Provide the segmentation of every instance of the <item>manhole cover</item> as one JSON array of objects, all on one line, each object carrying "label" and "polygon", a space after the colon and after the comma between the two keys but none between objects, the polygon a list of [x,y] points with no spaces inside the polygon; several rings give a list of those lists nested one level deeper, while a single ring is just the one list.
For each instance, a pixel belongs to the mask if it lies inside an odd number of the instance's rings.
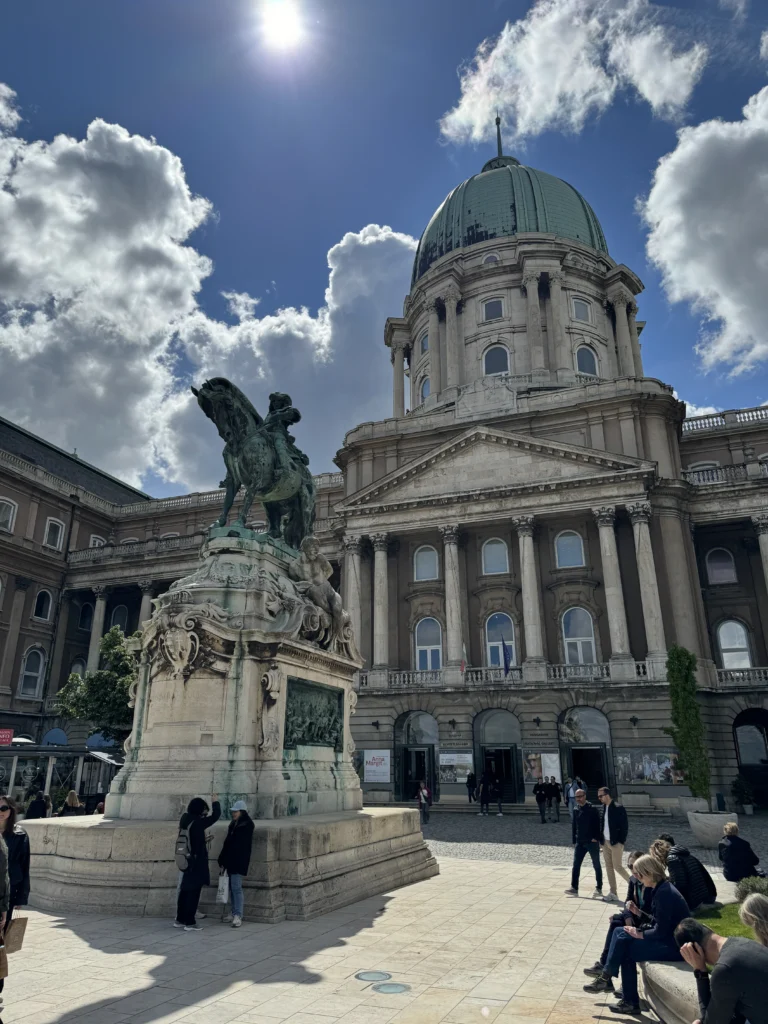
[{"label": "manhole cover", "polygon": [[391,982],[389,983],[377,984],[373,986],[373,990],[382,994],[400,994],[409,991],[410,986],[404,984]]},{"label": "manhole cover", "polygon": [[392,976],[388,973],[380,971],[364,971],[356,974],[355,977],[359,980],[367,982],[387,982]]}]

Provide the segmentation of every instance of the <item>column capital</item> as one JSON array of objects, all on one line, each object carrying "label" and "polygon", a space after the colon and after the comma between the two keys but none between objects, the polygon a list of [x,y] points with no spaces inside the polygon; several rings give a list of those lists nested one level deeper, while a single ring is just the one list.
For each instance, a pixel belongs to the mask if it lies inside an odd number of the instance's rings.
[{"label": "column capital", "polygon": [[517,532],[521,536],[525,536],[532,537],[534,532],[535,522],[535,517],[531,515],[523,515],[512,520],[512,523]]},{"label": "column capital", "polygon": [[346,551],[352,554],[359,554],[361,549],[362,538],[359,536],[345,535],[342,539],[342,544]]},{"label": "column capital", "polygon": [[768,514],[759,514],[751,517],[752,523],[758,535],[768,534]]},{"label": "column capital", "polygon": [[619,307],[628,307],[631,300],[627,295],[622,292],[617,292],[609,296],[609,300],[615,309]]},{"label": "column capital", "polygon": [[637,303],[633,300],[629,300],[627,303],[627,312],[628,316],[634,318],[638,311],[638,307]]},{"label": "column capital", "polygon": [[137,581],[137,584],[142,593],[151,593],[154,588],[154,581],[151,579],[141,579]]},{"label": "column capital", "polygon": [[565,283],[565,275],[562,271],[558,270],[549,273],[549,282],[556,285],[561,286]]},{"label": "column capital", "polygon": [[33,581],[27,577],[21,576],[15,576],[15,584],[16,590],[24,591],[28,590],[31,585]]},{"label": "column capital", "polygon": [[650,501],[638,501],[626,506],[632,524],[639,523],[649,523],[652,515],[652,509]]},{"label": "column capital", "polygon": [[428,313],[430,315],[434,314],[437,315],[439,311],[439,300],[436,296],[436,298],[432,298],[426,301],[425,306]]},{"label": "column capital", "polygon": [[461,300],[461,292],[454,284],[445,289],[442,297],[448,311],[452,303],[455,311],[455,304]]},{"label": "column capital", "polygon": [[615,523],[616,510],[614,506],[604,505],[592,509],[598,527],[613,527]]},{"label": "column capital", "polygon": [[386,552],[388,547],[389,535],[383,532],[371,535],[371,541],[375,552],[383,551]]},{"label": "column capital", "polygon": [[92,587],[92,591],[97,599],[104,599],[108,596],[111,591],[111,587],[104,585],[97,585]]},{"label": "column capital", "polygon": [[541,277],[541,272],[529,270],[524,273],[522,280],[522,284],[526,291],[532,286],[538,286],[538,283]]},{"label": "column capital", "polygon": [[445,544],[450,544],[457,545],[458,543],[459,527],[456,525],[445,525],[440,527],[440,532]]}]

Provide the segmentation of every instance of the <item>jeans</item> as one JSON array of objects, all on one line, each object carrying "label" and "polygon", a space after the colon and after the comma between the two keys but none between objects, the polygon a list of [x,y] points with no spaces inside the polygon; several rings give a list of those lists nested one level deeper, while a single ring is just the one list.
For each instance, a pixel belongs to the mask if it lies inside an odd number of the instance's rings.
[{"label": "jeans", "polygon": [[470,803],[472,802],[474,797],[475,797],[475,791],[473,787],[467,787],[468,798],[468,802]]},{"label": "jeans", "polygon": [[575,798],[569,798],[567,802],[568,809],[571,820],[573,821],[576,805]]},{"label": "jeans", "polygon": [[620,927],[615,930],[612,937],[607,960],[604,966],[605,972],[615,978],[621,972],[621,979],[623,999],[630,1004],[637,1005],[639,1001],[637,982],[637,963],[653,961],[658,962],[668,961],[673,962],[682,960],[682,956],[676,946],[671,946],[662,942],[645,939],[635,939],[629,936],[624,928]]},{"label": "jeans", "polygon": [[481,812],[487,814],[489,809],[489,798],[485,797],[486,796],[481,796]]},{"label": "jeans", "polygon": [[195,925],[196,917],[202,886],[193,889],[181,890],[178,896],[176,921],[187,926],[191,926]]},{"label": "jeans", "polygon": [[590,855],[595,872],[596,878],[596,887],[601,890],[603,882],[602,871],[600,860],[600,846],[598,842],[592,842],[587,844],[577,843],[574,849],[574,854],[571,885],[573,889],[578,890],[581,865],[588,853]]},{"label": "jeans", "polygon": [[555,815],[555,819],[558,823],[560,819],[559,802],[553,799],[549,799],[547,803],[547,811],[554,809]]},{"label": "jeans", "polygon": [[425,802],[420,804],[421,823],[429,823],[429,805]]},{"label": "jeans", "polygon": [[540,815],[542,824],[546,822],[546,806],[545,802],[538,802],[538,808]]},{"label": "jeans", "polygon": [[233,916],[243,917],[244,909],[244,899],[242,883],[243,876],[239,874],[229,874],[230,896]]},{"label": "jeans", "polygon": [[603,950],[598,961],[604,966],[607,960],[613,935],[617,928],[624,927],[625,919],[632,916],[626,912],[617,914],[611,916]]}]

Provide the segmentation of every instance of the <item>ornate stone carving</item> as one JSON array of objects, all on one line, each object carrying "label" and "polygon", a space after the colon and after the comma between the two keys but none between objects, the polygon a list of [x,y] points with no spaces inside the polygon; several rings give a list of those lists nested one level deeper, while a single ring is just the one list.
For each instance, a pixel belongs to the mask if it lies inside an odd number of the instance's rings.
[{"label": "ornate stone carving", "polygon": [[19,590],[24,591],[28,590],[31,585],[33,581],[29,578],[22,576],[15,576],[14,580],[16,589]]},{"label": "ornate stone carving", "polygon": [[371,536],[371,540],[374,550],[379,552],[383,551],[386,552],[388,547],[388,534],[384,533],[379,533]]},{"label": "ornate stone carving", "polygon": [[263,753],[269,756],[276,756],[280,751],[280,729],[276,707],[280,695],[282,677],[279,667],[276,663],[272,663],[262,675],[260,681],[262,693],[261,732],[259,748]]},{"label": "ornate stone carving", "polygon": [[455,285],[451,285],[445,289],[442,297],[447,310],[451,302],[455,306],[462,298],[461,293]]},{"label": "ornate stone carving", "polygon": [[606,526],[613,527],[615,523],[616,510],[614,506],[601,506],[592,509],[598,527],[602,527]]},{"label": "ornate stone carving", "polygon": [[440,531],[445,545],[457,545],[459,538],[459,527],[456,525],[445,525],[440,527]]},{"label": "ornate stone carving", "polygon": [[[349,689],[347,693],[348,714],[350,718],[356,713],[356,708],[358,701],[358,695],[355,690]],[[350,732],[350,737],[347,744],[347,751],[350,755],[355,752],[356,746]]]},{"label": "ornate stone carving", "polygon": [[291,749],[303,744],[330,747],[340,752],[343,748],[343,729],[344,719],[342,703],[343,691],[322,686],[301,680],[289,679],[286,698],[284,748]]},{"label": "ornate stone carving", "polygon": [[527,271],[522,278],[522,285],[527,292],[532,287],[537,289],[541,274],[539,271]]},{"label": "ornate stone carving", "polygon": [[149,594],[153,592],[154,586],[154,581],[150,579],[141,579],[137,581],[139,588],[143,594]]},{"label": "ornate stone carving", "polygon": [[314,537],[307,537],[302,541],[300,558],[289,567],[290,576],[295,580],[298,593],[308,599],[305,605],[301,633],[303,637],[317,643],[323,648],[351,657],[356,655],[350,615],[344,611],[341,598],[329,581],[333,568],[320,550],[319,544]]},{"label": "ornate stone carving", "polygon": [[439,314],[439,300],[436,298],[426,301],[426,308],[429,314]]},{"label": "ornate stone carving", "polygon": [[103,585],[96,585],[92,587],[92,589],[94,594],[97,599],[106,598],[110,592],[110,587]]},{"label": "ornate stone carving", "polygon": [[768,534],[768,514],[759,514],[752,517],[752,523],[758,535]]},{"label": "ornate stone carving", "polygon": [[632,318],[636,317],[638,311],[638,307],[637,303],[631,300],[627,304],[627,311],[628,315]]},{"label": "ornate stone carving", "polygon": [[555,271],[549,273],[549,283],[561,286],[565,283],[565,274],[561,271]]},{"label": "ornate stone carving", "polygon": [[362,538],[358,536],[347,535],[342,538],[342,543],[345,549],[345,551],[351,554],[360,554]]},{"label": "ornate stone carving", "polygon": [[630,517],[632,524],[639,523],[650,523],[652,512],[652,508],[650,502],[646,501],[638,501],[627,506],[627,511]]},{"label": "ornate stone carving", "polygon": [[269,412],[264,420],[243,393],[225,378],[214,378],[197,389],[191,389],[204,413],[213,421],[225,443],[223,456],[227,472],[222,485],[226,490],[224,505],[217,522],[218,527],[225,527],[236,495],[242,486],[246,491],[237,522],[243,530],[254,498],[261,500],[267,515],[269,537],[283,539],[290,547],[298,548],[304,538],[312,533],[315,515],[315,487],[306,456],[296,447],[288,428],[300,420],[300,412],[292,406],[290,396],[279,393],[270,394]]},{"label": "ornate stone carving", "polygon": [[[150,621],[144,632],[144,644],[146,652],[154,661],[156,672],[161,666],[155,656],[157,652],[169,667],[173,679],[186,681],[196,668],[210,667],[215,658],[210,646],[201,636],[199,631],[201,621],[207,619],[213,622],[226,622],[230,616],[224,610],[210,603],[201,605],[167,606],[160,609]],[[189,595],[176,595],[182,597]]]},{"label": "ornate stone carving", "polygon": [[615,310],[621,307],[627,307],[630,301],[629,297],[622,293],[615,293],[608,298]]},{"label": "ornate stone carving", "polygon": [[513,525],[520,536],[532,537],[534,533],[535,523],[535,517],[531,515],[524,515],[518,517],[513,520]]}]

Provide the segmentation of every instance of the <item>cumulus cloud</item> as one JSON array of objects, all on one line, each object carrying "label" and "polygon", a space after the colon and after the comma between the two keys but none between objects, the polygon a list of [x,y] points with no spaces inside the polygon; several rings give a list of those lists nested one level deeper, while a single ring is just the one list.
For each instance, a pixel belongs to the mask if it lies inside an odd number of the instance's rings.
[{"label": "cumulus cloud", "polygon": [[650,259],[660,270],[668,297],[674,302],[687,301],[702,318],[702,327],[697,349],[705,369],[724,364],[734,374],[746,372],[768,357],[768,337],[764,328],[768,317],[768,293],[764,285],[768,266],[768,98],[768,86],[750,98],[743,110],[743,119],[733,122],[713,120],[679,130],[676,148],[658,163],[649,195],[640,208],[649,229],[647,248]]},{"label": "cumulus cloud", "polygon": [[213,487],[221,475],[220,440],[189,394],[189,383],[209,375],[231,376],[262,409],[271,390],[289,390],[305,417],[296,432],[317,471],[330,469],[345,428],[390,413],[391,374],[381,336],[385,317],[400,310],[416,242],[411,237],[375,224],[347,235],[328,252],[329,284],[319,310],[288,308],[257,318],[258,298],[241,292],[223,291],[232,323],[211,319],[197,303],[200,288],[213,269],[210,261],[187,242],[191,233],[211,215],[211,202],[191,192],[180,160],[164,146],[97,119],[80,140],[61,135],[50,142],[27,142],[12,135],[19,122],[13,91],[4,85],[0,89],[0,357],[0,402],[4,415],[136,485],[150,471],[183,487]]},{"label": "cumulus cloud", "polygon": [[498,108],[511,136],[522,138],[555,128],[578,133],[589,118],[606,111],[620,90],[632,90],[650,105],[655,114],[668,118],[679,117],[704,69],[709,51],[704,44],[683,42],[659,21],[661,11],[646,0],[538,0],[521,20],[506,24],[497,38],[483,41],[471,62],[460,70],[461,97],[457,105],[440,120],[444,138],[458,143],[488,141],[493,130],[490,113]]}]

